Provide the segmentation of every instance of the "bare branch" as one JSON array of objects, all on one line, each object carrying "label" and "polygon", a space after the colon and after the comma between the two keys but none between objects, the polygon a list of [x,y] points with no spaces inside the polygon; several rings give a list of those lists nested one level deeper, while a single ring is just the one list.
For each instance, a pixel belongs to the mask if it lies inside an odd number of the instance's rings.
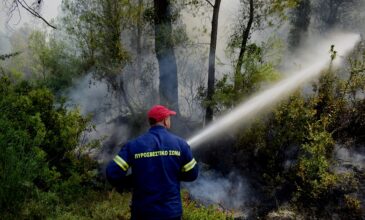
[{"label": "bare branch", "polygon": [[208,0],[205,1],[212,6],[214,9],[214,5]]},{"label": "bare branch", "polygon": [[16,10],[18,10],[18,13],[20,17],[19,6],[19,5],[27,11],[32,15],[35,17],[40,19],[50,27],[57,29],[54,25],[51,24],[36,11],[23,0],[13,0],[12,3],[12,4],[9,10],[8,16],[11,17],[8,19],[9,21],[12,16],[13,12]]},{"label": "bare branch", "polygon": [[[20,11],[18,7],[18,5],[16,1],[13,1],[11,5],[7,14],[7,23],[9,23],[13,16],[15,12],[16,11],[18,15],[19,19],[16,21],[16,25],[20,23],[21,17]],[[8,1],[7,1],[3,4],[7,5]]]}]

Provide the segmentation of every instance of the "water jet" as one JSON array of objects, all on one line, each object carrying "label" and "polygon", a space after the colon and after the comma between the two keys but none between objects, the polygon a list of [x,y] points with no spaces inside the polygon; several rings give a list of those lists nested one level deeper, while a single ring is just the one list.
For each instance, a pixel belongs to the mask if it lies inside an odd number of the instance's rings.
[{"label": "water jet", "polygon": [[[314,55],[302,65],[306,67],[290,74],[285,78],[270,87],[269,88],[258,93],[239,105],[231,111],[220,117],[188,140],[189,145],[194,149],[209,139],[219,136],[224,131],[233,131],[243,125],[248,123],[249,119],[256,117],[260,113],[264,110],[266,110],[285,98],[287,97],[301,85],[313,79],[320,74],[321,71],[331,64],[331,67],[335,68],[341,65],[343,61],[343,57],[349,53],[360,39],[359,34],[338,33],[327,36],[326,39],[316,43],[316,47],[310,52]],[[337,52],[337,58],[331,61],[331,56],[328,52],[332,45],[335,45],[335,49]],[[316,49],[318,53],[314,53]]]}]

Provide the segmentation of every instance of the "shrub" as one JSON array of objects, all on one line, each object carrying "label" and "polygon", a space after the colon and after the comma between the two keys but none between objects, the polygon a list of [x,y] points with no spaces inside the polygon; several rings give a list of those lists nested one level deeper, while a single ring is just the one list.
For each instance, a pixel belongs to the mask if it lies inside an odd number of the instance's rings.
[{"label": "shrub", "polygon": [[63,105],[55,106],[54,97],[48,89],[35,87],[26,82],[12,82],[8,77],[0,77],[0,146],[1,150],[0,157],[0,216],[11,216],[24,215],[30,217],[41,218],[50,214],[46,210],[56,206],[60,199],[66,202],[83,193],[83,186],[90,186],[96,172],[92,172],[96,167],[96,162],[92,161],[87,155],[75,153],[80,136],[88,125],[88,119],[81,116],[77,110],[66,110]]},{"label": "shrub", "polygon": [[224,220],[229,219],[233,219],[232,213],[227,212],[223,211],[218,208],[213,206],[209,206],[207,207],[200,204],[190,199],[188,193],[185,191],[182,192],[183,204],[183,220],[202,220],[219,219]]}]

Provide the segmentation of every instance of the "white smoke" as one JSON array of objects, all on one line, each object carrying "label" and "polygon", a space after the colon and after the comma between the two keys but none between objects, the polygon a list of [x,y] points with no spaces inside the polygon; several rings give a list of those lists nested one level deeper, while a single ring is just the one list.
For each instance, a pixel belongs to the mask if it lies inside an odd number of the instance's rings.
[{"label": "white smoke", "polygon": [[357,168],[357,169],[361,170],[365,169],[365,152],[361,153],[362,152],[357,152],[353,149],[346,148],[338,145],[336,145],[335,150],[335,158],[340,161],[342,165],[350,165]]},{"label": "white smoke", "polygon": [[211,170],[207,171],[202,171],[199,175],[198,179],[192,183],[188,183],[184,184],[193,198],[207,205],[215,204],[226,210],[236,210],[241,209],[246,206],[246,203],[253,199],[252,198],[253,190],[249,186],[247,180],[243,177],[232,171],[228,176],[223,176]]},{"label": "white smoke", "polygon": [[109,90],[107,85],[105,82],[93,79],[92,73],[90,73],[80,79],[76,80],[73,85],[67,92],[67,96],[69,100],[67,104],[73,106],[77,106],[80,110],[83,115],[92,114],[94,121],[99,122],[104,122],[109,120],[117,115],[118,110],[115,104],[118,102]]},{"label": "white smoke", "polygon": [[[218,27],[217,39],[216,58],[216,78],[219,79],[224,73],[228,73],[232,70],[231,61],[229,57],[227,57],[226,51],[230,36],[233,34],[232,29],[237,21],[237,16],[240,16],[240,10],[241,4],[239,0],[232,0],[228,1],[222,1],[220,5]],[[181,13],[182,19],[186,25],[186,30],[188,35],[195,47],[199,47],[204,52],[203,56],[206,56],[206,61],[205,65],[207,66],[208,62],[207,56],[209,52],[210,37],[211,29],[211,21],[213,13],[213,8],[206,1],[203,5],[199,10],[192,10],[188,8]],[[205,74],[207,76],[207,69]]]},{"label": "white smoke", "polygon": [[[91,115],[92,119],[91,123],[95,126],[93,129],[85,133],[83,139],[84,144],[94,140],[100,140],[104,144],[110,145],[114,151],[120,144],[126,141],[130,134],[129,130],[126,124],[116,121],[116,119],[122,111],[119,100],[112,94],[106,82],[93,79],[91,72],[85,76],[75,81],[73,86],[66,92],[66,95],[69,99],[66,105],[72,108],[76,107],[80,109],[80,113],[85,116]],[[101,161],[107,161],[114,152],[109,152],[101,151],[97,158]]]}]

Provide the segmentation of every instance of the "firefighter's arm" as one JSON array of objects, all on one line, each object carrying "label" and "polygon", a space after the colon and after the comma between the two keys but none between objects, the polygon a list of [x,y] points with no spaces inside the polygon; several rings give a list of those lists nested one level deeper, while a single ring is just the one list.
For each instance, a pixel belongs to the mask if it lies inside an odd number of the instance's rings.
[{"label": "firefighter's arm", "polygon": [[106,176],[111,185],[115,187],[119,190],[128,186],[128,178],[127,173],[130,166],[127,161],[128,161],[128,151],[126,146],[122,148],[122,150],[112,159],[114,160],[110,161],[106,169]]},{"label": "firefighter's arm", "polygon": [[[186,182],[194,181],[198,176],[198,165],[194,158],[193,158],[191,162],[185,165],[183,168],[181,172],[180,179],[182,181],[188,181]],[[185,166],[186,168],[185,170],[184,168]]]},{"label": "firefighter's arm", "polygon": [[186,143],[184,143],[184,147],[182,153],[183,165],[181,169],[180,180],[183,181],[189,181],[187,182],[194,181],[198,176],[198,165],[195,159],[193,158],[192,153],[190,149],[190,146]]}]

